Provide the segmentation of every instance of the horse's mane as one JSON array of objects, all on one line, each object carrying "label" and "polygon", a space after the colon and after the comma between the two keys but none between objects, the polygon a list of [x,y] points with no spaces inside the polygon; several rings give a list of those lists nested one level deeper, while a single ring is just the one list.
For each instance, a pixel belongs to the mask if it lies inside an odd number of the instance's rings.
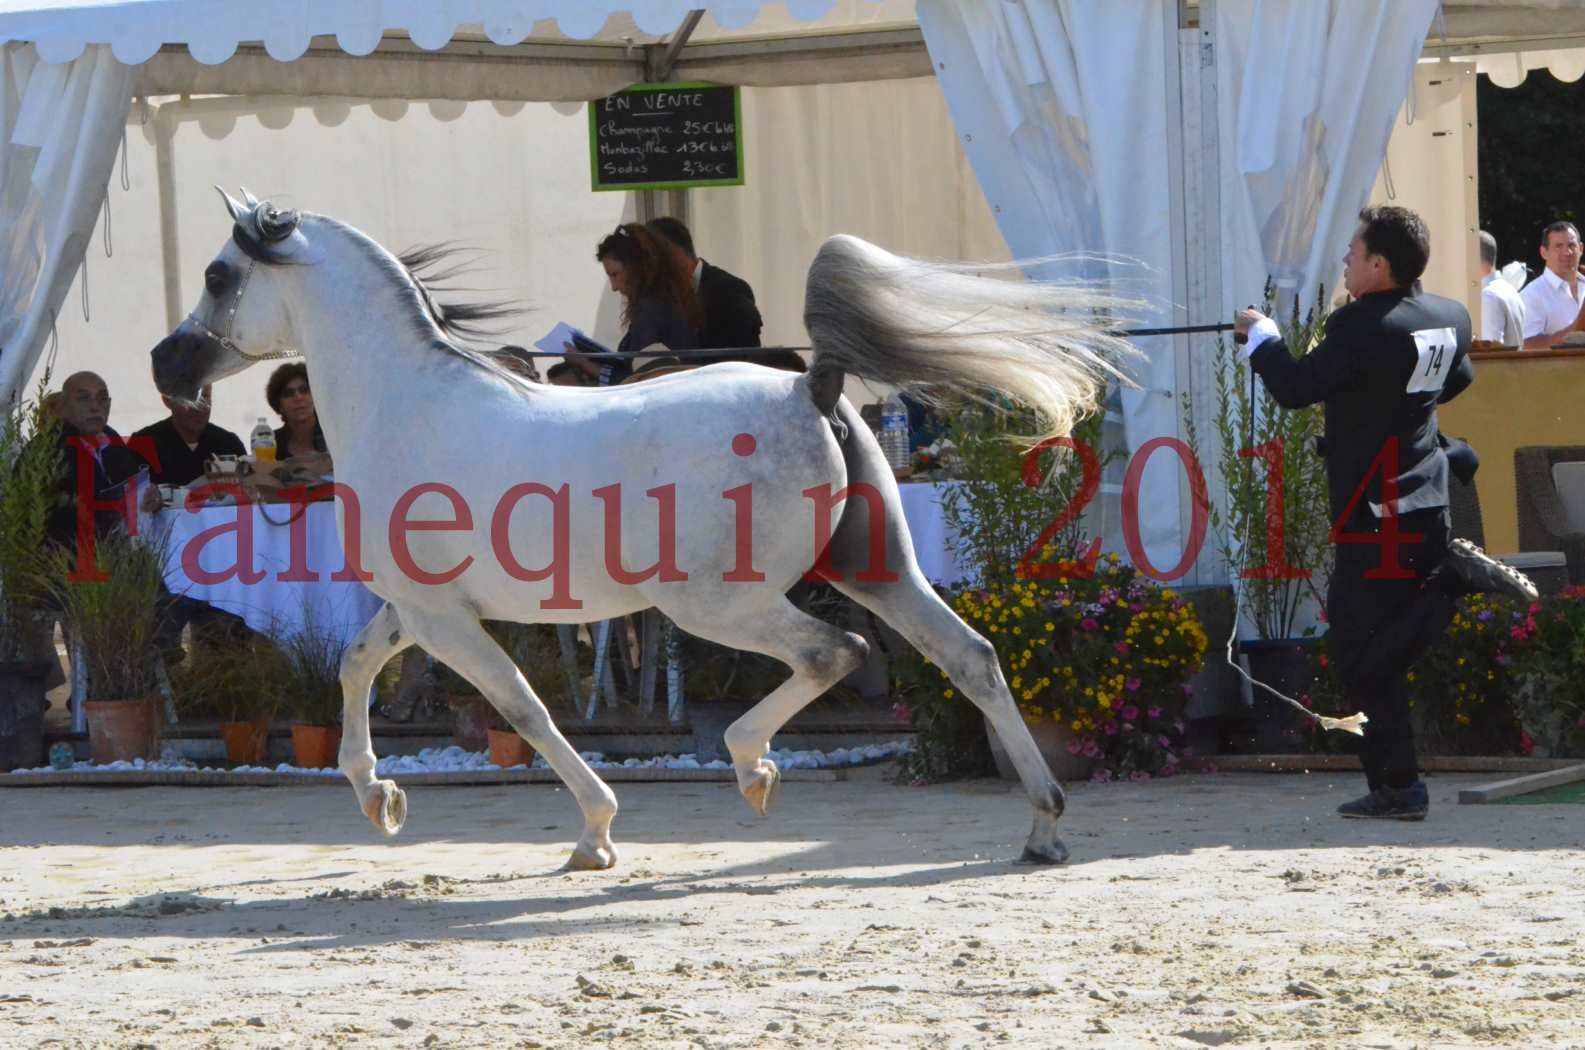
[{"label": "horse's mane", "polygon": [[535,388],[538,384],[501,363],[494,352],[472,345],[472,341],[500,335],[498,322],[524,313],[524,306],[513,300],[442,301],[437,295],[463,290],[443,283],[470,273],[471,249],[452,243],[417,245],[396,256],[355,228],[318,214],[315,219],[346,234],[370,261],[413,293],[415,333],[429,340],[433,349],[451,353],[519,387]]}]

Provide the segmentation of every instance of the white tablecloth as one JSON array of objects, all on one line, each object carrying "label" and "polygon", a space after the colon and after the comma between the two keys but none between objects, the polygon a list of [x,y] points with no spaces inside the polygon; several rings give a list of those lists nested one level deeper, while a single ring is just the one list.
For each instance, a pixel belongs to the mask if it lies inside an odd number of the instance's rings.
[{"label": "white tablecloth", "polygon": [[[165,579],[172,593],[191,597],[243,618],[251,628],[278,638],[293,636],[309,625],[347,642],[370,621],[383,602],[358,581],[333,581],[330,577],[346,564],[334,519],[334,504],[327,501],[306,506],[306,566],[315,581],[283,582],[278,577],[289,567],[291,530],[285,523],[297,509],[288,505],[250,506],[242,509],[253,518],[254,567],[267,575],[256,583],[243,583],[235,574],[223,582],[210,584],[194,582],[182,567],[183,552],[191,541],[205,530],[237,521],[235,506],[211,506],[192,513],[178,507],[160,511],[156,517],[159,527],[170,529]],[[209,539],[197,552],[198,568],[204,572],[220,572],[237,564],[236,527]]]},{"label": "white tablecloth", "polygon": [[962,484],[956,481],[941,482],[905,482],[898,485],[917,561],[926,578],[934,583],[947,586],[972,576],[972,567],[959,562],[956,538],[948,528],[940,502],[942,494],[950,487]]}]

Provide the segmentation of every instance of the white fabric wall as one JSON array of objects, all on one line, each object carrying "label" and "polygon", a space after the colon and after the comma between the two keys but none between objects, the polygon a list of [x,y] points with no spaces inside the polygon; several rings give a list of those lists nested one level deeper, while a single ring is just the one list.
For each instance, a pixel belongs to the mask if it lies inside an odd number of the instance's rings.
[{"label": "white fabric wall", "polygon": [[[808,345],[802,322],[804,284],[808,265],[823,239],[837,232],[854,234],[901,253],[930,258],[999,262],[1008,259],[1007,249],[957,139],[937,81],[927,78],[870,83],[747,90],[743,93],[746,186],[692,191],[690,197],[696,246],[701,255],[750,281],[765,320],[764,340],[767,344]],[[876,399],[859,387],[849,392],[862,402]]]},{"label": "white fabric wall", "polygon": [[106,47],[87,48],[75,61],[56,65],[40,62],[32,45],[7,44],[0,48],[0,405],[10,402],[49,332],[93,226],[122,127],[130,93],[131,69],[114,60]]},{"label": "white fabric wall", "polygon": [[[1077,0],[1025,3],[1014,0],[920,0],[918,17],[957,129],[1013,256],[1024,258],[1082,252],[1091,258],[1046,265],[1032,277],[1105,279],[1116,290],[1148,301],[1147,323],[1170,323],[1172,243],[1167,118],[1178,91],[1166,43],[1176,32],[1176,5],[1170,0],[1115,0],[1104,5]],[[1138,340],[1147,360],[1134,369],[1142,388],[1122,392],[1124,432],[1130,450],[1155,437],[1178,434],[1177,377],[1170,340]],[[1139,527],[1145,553],[1162,569],[1177,563],[1182,552],[1179,506],[1180,468],[1172,456],[1152,458],[1142,480]]]},{"label": "white fabric wall", "polygon": [[1335,280],[1359,210],[1365,205],[1437,6],[1437,0],[1396,0],[1391,4],[1362,4],[1347,0],[1217,0],[1215,15],[1222,168],[1223,271],[1227,313],[1248,302],[1271,275],[1288,303],[1295,294],[1306,304],[1314,300],[1317,282]]}]

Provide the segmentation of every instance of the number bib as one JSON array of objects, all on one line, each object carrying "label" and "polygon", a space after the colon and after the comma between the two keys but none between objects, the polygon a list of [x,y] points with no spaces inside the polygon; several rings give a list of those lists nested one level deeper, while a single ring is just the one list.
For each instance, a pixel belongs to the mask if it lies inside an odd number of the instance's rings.
[{"label": "number bib", "polygon": [[1412,333],[1418,352],[1418,360],[1406,386],[1406,393],[1441,392],[1456,353],[1457,339],[1455,328],[1445,328],[1418,330]]}]

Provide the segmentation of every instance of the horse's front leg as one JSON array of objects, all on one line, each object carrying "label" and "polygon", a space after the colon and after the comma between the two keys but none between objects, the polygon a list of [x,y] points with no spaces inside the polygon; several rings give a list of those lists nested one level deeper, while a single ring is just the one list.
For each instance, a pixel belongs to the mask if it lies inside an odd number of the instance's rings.
[{"label": "horse's front leg", "polygon": [[614,794],[584,761],[553,724],[548,712],[514,663],[473,616],[460,610],[445,614],[404,610],[403,621],[421,646],[471,682],[542,756],[567,786],[583,813],[585,827],[567,864],[578,869],[603,869],[615,866],[618,856],[610,835],[610,827],[618,808]]},{"label": "horse's front leg", "polygon": [[390,836],[400,830],[406,819],[406,794],[391,781],[377,781],[374,775],[375,760],[369,726],[369,695],[376,675],[389,660],[412,643],[402,626],[395,607],[387,602],[347,649],[342,658],[340,673],[344,699],[343,732],[338,759],[340,768],[355,789],[361,809],[377,828]]}]

